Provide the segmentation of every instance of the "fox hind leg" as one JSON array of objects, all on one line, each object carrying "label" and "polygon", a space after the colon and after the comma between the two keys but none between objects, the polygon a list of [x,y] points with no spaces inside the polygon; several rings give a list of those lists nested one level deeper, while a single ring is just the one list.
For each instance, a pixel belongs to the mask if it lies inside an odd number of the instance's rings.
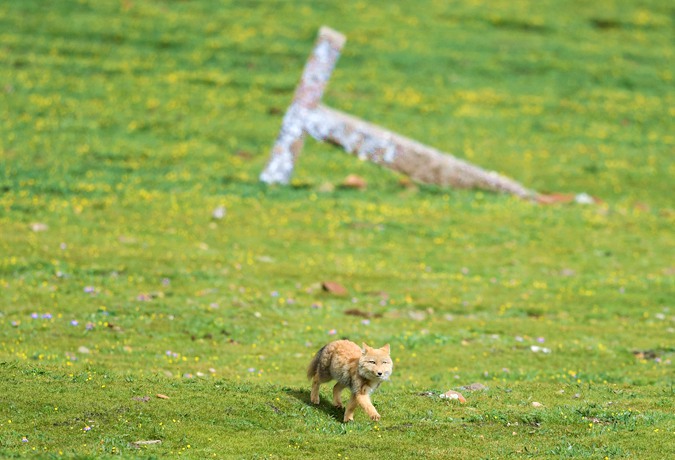
[{"label": "fox hind leg", "polygon": [[312,379],[312,387],[310,397],[311,402],[318,405],[320,401],[319,390],[319,388],[321,383],[318,372]]}]

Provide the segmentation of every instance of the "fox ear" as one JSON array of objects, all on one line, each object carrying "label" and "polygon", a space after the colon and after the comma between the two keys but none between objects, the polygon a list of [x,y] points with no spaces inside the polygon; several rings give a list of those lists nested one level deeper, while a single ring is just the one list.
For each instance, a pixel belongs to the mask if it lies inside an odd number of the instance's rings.
[{"label": "fox ear", "polygon": [[380,349],[382,350],[389,354],[390,352],[390,344],[387,344]]},{"label": "fox ear", "polygon": [[365,355],[367,354],[370,349],[370,348],[364,341],[362,344],[362,354]]}]

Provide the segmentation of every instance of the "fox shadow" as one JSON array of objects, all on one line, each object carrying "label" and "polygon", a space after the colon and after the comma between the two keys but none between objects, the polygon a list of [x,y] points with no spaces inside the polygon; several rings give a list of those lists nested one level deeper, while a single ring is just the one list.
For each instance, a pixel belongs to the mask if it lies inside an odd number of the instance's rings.
[{"label": "fox shadow", "polygon": [[321,398],[320,403],[317,405],[313,404],[310,399],[310,391],[308,390],[286,388],[284,391],[289,395],[308,406],[316,408],[337,421],[342,423],[344,416],[344,408],[337,408],[332,405],[332,398]]}]

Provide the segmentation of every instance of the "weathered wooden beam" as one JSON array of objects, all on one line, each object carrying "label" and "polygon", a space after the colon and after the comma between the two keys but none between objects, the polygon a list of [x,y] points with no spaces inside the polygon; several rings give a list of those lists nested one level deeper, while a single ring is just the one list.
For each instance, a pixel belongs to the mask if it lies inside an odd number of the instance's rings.
[{"label": "weathered wooden beam", "polygon": [[508,193],[524,198],[535,198],[537,194],[511,179],[492,171],[488,171],[458,158],[342,112],[319,104],[314,110],[307,112],[305,116],[305,129],[308,134],[319,141],[329,142],[342,147],[348,152],[360,158],[402,173],[418,182],[465,189],[475,188],[504,193]]},{"label": "weathered wooden beam", "polygon": [[295,161],[301,150],[305,133],[318,140],[332,143],[361,158],[407,175],[418,182],[458,188],[478,188],[495,192],[508,193],[527,199],[537,198],[538,194],[526,188],[517,182],[494,172],[488,171],[458,158],[342,112],[321,105],[320,100],[345,40],[344,36],[326,27],[321,27],[314,50],[307,63],[291,104],[284,117],[279,135],[272,150],[268,164],[260,177],[261,181],[268,183],[289,183]]}]

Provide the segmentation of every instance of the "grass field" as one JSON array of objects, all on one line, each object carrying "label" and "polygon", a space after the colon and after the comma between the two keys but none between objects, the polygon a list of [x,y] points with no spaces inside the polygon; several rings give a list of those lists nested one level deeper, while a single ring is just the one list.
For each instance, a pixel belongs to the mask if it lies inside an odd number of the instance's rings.
[{"label": "grass field", "polygon": [[[665,459],[675,454],[675,238],[674,8],[662,0],[564,1],[379,1],[17,0],[0,3],[0,458],[87,458],[381,458],[610,458]],[[541,192],[589,193],[602,203],[543,206],[492,193],[402,185],[400,177],[323,144],[307,141],[290,187],[267,187],[257,181],[320,25],[343,31],[348,40],[324,97],[327,104],[499,172]],[[353,424],[343,424],[324,385],[321,406],[310,405],[305,369],[312,355],[326,342],[342,337],[376,346],[391,343],[395,374],[372,397],[383,419],[375,424],[359,411]],[[365,191],[339,187],[348,174],[360,174],[369,184]],[[340,282],[350,293],[339,297],[320,289],[323,281]],[[466,404],[438,397],[450,388],[463,393]],[[475,392],[464,388],[476,382],[486,387]]]}]

